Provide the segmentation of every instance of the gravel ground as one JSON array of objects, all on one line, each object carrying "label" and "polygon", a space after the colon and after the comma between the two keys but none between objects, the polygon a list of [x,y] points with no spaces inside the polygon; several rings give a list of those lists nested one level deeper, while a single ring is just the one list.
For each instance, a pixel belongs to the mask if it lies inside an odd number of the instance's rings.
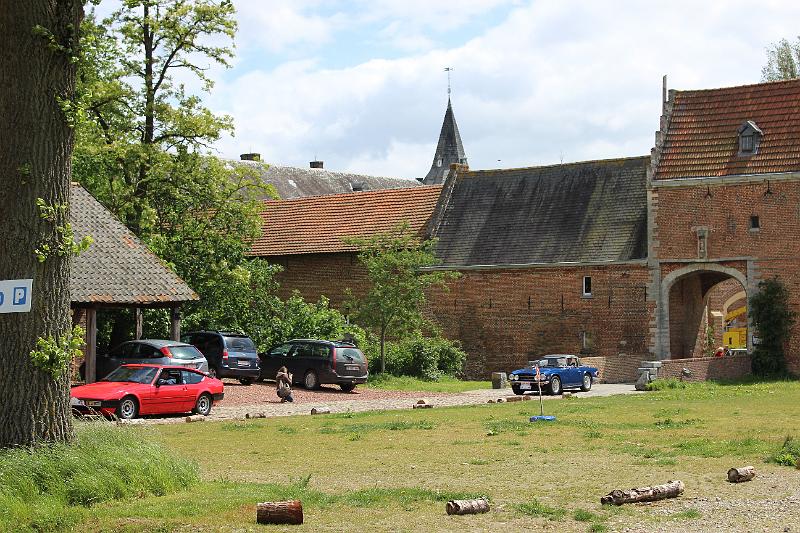
[{"label": "gravel ground", "polygon": [[[225,380],[225,399],[212,409],[211,413],[206,419],[210,421],[219,420],[244,419],[248,414],[259,414],[268,417],[308,415],[313,408],[328,407],[332,413],[369,411],[376,410],[410,409],[419,398],[427,398],[433,406],[455,406],[481,404],[501,398],[515,397],[510,388],[498,390],[487,389],[455,393],[412,392],[383,390],[360,387],[349,393],[345,393],[335,386],[323,386],[320,390],[310,391],[300,388],[293,389],[294,403],[281,403],[276,395],[274,383],[268,382],[244,386],[235,381]],[[639,394],[631,384],[596,384],[590,392],[572,393],[582,397],[605,396],[617,394]],[[185,415],[156,418],[145,418],[144,423],[150,424],[183,422]],[[547,401],[562,397],[543,396]],[[530,399],[539,399],[535,395]]]}]

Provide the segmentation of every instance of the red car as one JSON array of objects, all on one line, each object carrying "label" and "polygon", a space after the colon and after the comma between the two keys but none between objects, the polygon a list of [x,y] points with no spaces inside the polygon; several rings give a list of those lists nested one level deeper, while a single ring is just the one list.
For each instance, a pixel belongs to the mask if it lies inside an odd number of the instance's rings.
[{"label": "red car", "polygon": [[191,411],[197,414],[208,415],[213,405],[224,398],[224,387],[221,381],[193,369],[177,366],[137,364],[121,365],[103,379],[95,383],[75,387],[71,389],[71,405],[74,411],[81,414],[90,413],[100,413],[109,417],[115,416],[121,419],[131,419],[141,415],[152,415],[182,413]]}]

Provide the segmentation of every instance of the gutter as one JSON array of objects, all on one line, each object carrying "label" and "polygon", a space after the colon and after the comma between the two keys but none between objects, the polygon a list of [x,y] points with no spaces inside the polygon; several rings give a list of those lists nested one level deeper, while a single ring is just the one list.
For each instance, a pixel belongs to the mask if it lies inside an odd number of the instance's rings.
[{"label": "gutter", "polygon": [[638,259],[640,260],[616,261],[594,262],[564,262],[542,263],[521,263],[499,264],[475,265],[438,265],[419,268],[422,271],[455,271],[490,270],[503,270],[533,268],[574,268],[625,265],[636,266],[647,266],[648,259]]}]

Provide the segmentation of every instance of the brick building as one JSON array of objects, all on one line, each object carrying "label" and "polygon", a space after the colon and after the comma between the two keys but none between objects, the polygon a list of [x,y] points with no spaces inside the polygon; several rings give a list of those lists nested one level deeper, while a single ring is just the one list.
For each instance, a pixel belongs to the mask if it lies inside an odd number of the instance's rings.
[{"label": "brick building", "polygon": [[[284,296],[294,290],[313,300],[324,294],[340,306],[344,287],[363,288],[364,278],[352,250],[341,242],[342,235],[366,235],[388,229],[399,220],[413,218],[413,226],[437,238],[438,267],[463,273],[448,292],[431,292],[428,314],[440,323],[448,337],[460,340],[469,355],[466,372],[471,378],[520,366],[533,356],[555,352],[579,353],[600,368],[606,381],[632,380],[642,360],[663,360],[663,375],[676,376],[686,367],[699,379],[735,377],[750,369],[747,357],[718,360],[702,357],[710,342],[719,346],[731,311],[743,308],[761,279],[778,275],[790,290],[792,307],[800,309],[800,79],[721,89],[668,92],[652,156],[505,170],[473,171],[457,163],[466,159],[450,104],[448,108],[431,170],[426,180],[444,185],[265,203],[265,234],[253,252],[285,266],[281,279]],[[800,329],[796,325],[790,350],[790,369],[800,373]],[[746,333],[747,348],[753,348],[752,326],[744,313],[735,319]],[[460,160],[445,171],[436,163],[447,158]]]}]

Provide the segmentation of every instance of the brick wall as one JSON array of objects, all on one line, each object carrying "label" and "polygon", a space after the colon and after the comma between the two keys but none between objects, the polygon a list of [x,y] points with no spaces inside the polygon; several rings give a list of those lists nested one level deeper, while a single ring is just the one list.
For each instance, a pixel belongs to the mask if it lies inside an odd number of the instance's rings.
[{"label": "brick wall", "polygon": [[[759,280],[778,276],[789,290],[791,307],[800,313],[800,194],[800,180],[771,180],[770,185],[771,194],[765,194],[767,187],[765,182],[702,186],[660,187],[653,190],[653,208],[651,214],[654,224],[652,259],[659,261],[662,279],[672,271],[687,266],[685,260],[698,258],[696,227],[708,227],[708,262],[734,268],[748,276],[749,290],[754,290]],[[800,321],[795,326],[786,352],[790,370],[800,374]],[[758,216],[760,227],[757,231],[750,228],[752,216]],[[670,308],[670,320],[676,311]]]},{"label": "brick wall", "polygon": [[641,363],[647,357],[640,355],[614,355],[616,356],[596,357],[581,357],[582,364],[598,368],[599,372],[599,381],[603,383],[627,383],[634,382],[638,376],[638,369]]},{"label": "brick wall", "polygon": [[283,267],[283,271],[278,274],[277,279],[280,284],[279,295],[283,300],[290,297],[295,290],[307,301],[316,301],[323,295],[329,299],[333,307],[341,309],[349,288],[356,297],[365,294],[368,281],[366,272],[354,252],[347,253],[315,254],[289,255],[268,257],[269,262]]},{"label": "brick wall", "polygon": [[[648,273],[645,265],[627,265],[546,267],[542,268],[472,270],[462,272],[461,278],[451,283],[449,292],[431,291],[427,314],[441,326],[445,337],[459,340],[469,356],[465,370],[469,378],[486,378],[494,371],[509,371],[525,365],[528,360],[550,353],[572,353],[584,356],[614,357],[607,362],[606,380],[611,381],[635,380],[635,371],[646,352],[648,336],[645,290]],[[583,276],[592,276],[592,297],[582,297]]]},{"label": "brick wall", "polygon": [[[733,356],[721,358],[707,358],[674,359],[664,361],[658,373],[658,379],[674,378],[686,381],[725,380],[737,379],[751,374],[751,356]],[[682,376],[682,372],[685,367],[693,373],[690,377]]]}]

